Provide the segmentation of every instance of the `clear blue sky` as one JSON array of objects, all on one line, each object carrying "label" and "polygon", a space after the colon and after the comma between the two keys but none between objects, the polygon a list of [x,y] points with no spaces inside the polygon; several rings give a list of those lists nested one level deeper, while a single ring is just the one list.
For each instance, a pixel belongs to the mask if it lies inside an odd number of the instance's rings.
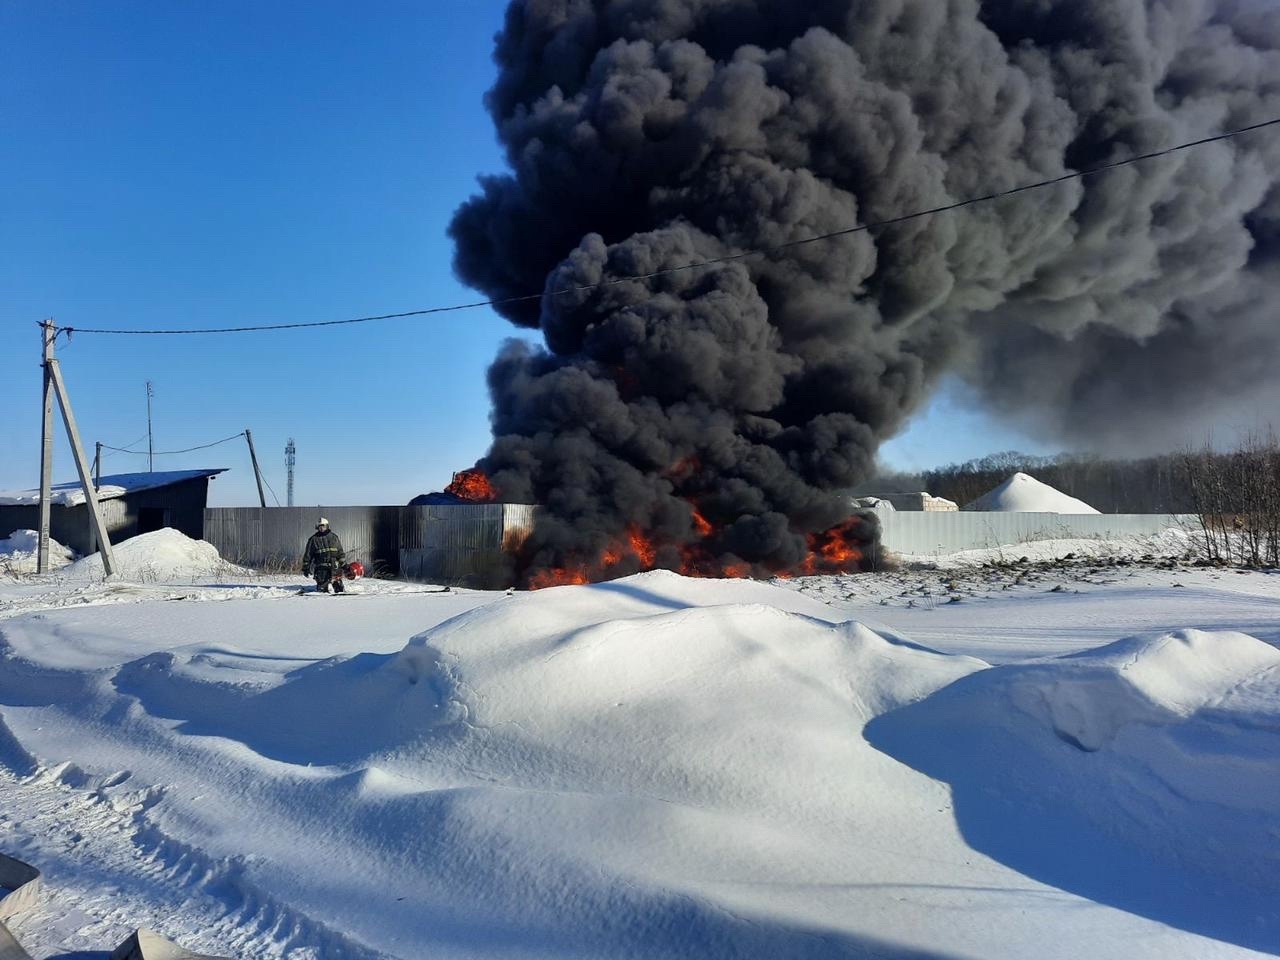
[{"label": "clear blue sky", "polygon": [[[481,100],[495,73],[490,54],[506,0],[331,2],[9,0],[0,8],[0,304],[0,388],[6,415],[0,419],[0,488],[34,487],[39,474],[39,320],[48,315],[69,326],[184,327],[323,320],[402,311],[475,299],[453,278],[446,226],[455,207],[473,190],[476,174],[501,170],[501,156]],[[268,479],[283,502],[285,439],[297,438],[297,503],[399,503],[442,484],[485,451],[489,434],[484,372],[500,341],[514,331],[487,309],[318,331],[173,338],[79,337],[58,346],[84,439],[122,447],[146,435],[145,380],[153,380],[156,448],[178,449],[252,428]],[[945,398],[886,451],[890,461],[915,468],[1030,443]],[[197,454],[157,459],[157,469],[230,466],[210,495],[214,504],[250,504],[256,497],[244,445],[234,444]],[[146,458],[117,454],[104,462],[104,473],[146,469]],[[71,456],[60,435],[55,480],[74,478]]]}]

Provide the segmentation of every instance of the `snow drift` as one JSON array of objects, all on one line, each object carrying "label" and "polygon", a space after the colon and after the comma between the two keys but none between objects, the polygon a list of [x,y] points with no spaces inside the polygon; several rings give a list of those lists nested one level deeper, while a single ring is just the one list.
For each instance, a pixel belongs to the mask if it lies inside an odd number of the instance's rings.
[{"label": "snow drift", "polygon": [[[18,530],[8,537],[0,540],[0,573],[27,574],[36,572],[39,540],[39,532],[32,530]],[[49,561],[51,570],[71,564],[74,559],[74,552],[51,538],[49,542]]]},{"label": "snow drift", "polygon": [[1100,514],[1098,510],[1078,499],[1072,497],[1024,473],[1016,473],[1005,481],[963,509],[967,511],[992,512],[1036,512],[1066,514]]},{"label": "snow drift", "polygon": [[[204,541],[192,539],[171,527],[140,535],[113,546],[118,576],[125,580],[147,582],[164,582],[216,576],[237,576],[249,574],[253,571],[232,564],[222,558],[215,547]],[[64,568],[63,575],[73,579],[101,579],[106,575],[100,554],[92,554]]]},{"label": "snow drift", "polygon": [[1280,650],[1243,634],[1189,632],[1133,638],[1084,653],[984,670],[915,705],[877,718],[867,730],[871,743],[952,787],[958,825],[975,848],[1045,882],[1173,924],[1262,949],[1280,947],[1280,919],[1273,907],[1280,894],[1280,757]]},{"label": "snow drift", "polygon": [[[65,610],[6,620],[0,633],[0,706],[17,746],[40,761],[42,776],[133,811],[125,828],[92,830],[93,844],[136,832],[194,909],[251,910],[250,920],[198,945],[217,953],[279,957],[300,949],[357,960],[400,958],[867,958],[1240,958],[1280,946],[1276,871],[1267,840],[1277,828],[1278,652],[1242,634],[1189,634],[1125,641],[1088,654],[1001,667],[919,646],[880,628],[833,621],[833,609],[799,593],[752,581],[698,581],[659,571],[604,584],[520,594],[305,603],[290,600]],[[396,625],[437,622],[405,643]]]}]

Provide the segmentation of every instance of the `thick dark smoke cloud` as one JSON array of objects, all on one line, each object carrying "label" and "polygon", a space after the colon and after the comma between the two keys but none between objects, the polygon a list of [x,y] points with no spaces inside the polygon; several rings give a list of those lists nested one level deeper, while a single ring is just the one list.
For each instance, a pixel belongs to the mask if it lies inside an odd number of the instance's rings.
[{"label": "thick dark smoke cloud", "polygon": [[[804,534],[839,523],[847,511],[833,492],[865,478],[879,443],[899,429],[945,374],[963,375],[987,404],[1074,441],[1107,443],[1188,423],[1226,402],[1251,403],[1274,377],[1280,333],[1273,305],[1280,243],[1280,135],[1267,131],[1065,185],[887,229],[794,248],[782,254],[516,305],[503,312],[514,324],[542,329],[546,350],[510,345],[492,367],[495,443],[485,463],[505,497],[546,502],[552,519],[538,535],[544,565],[601,547],[632,523],[675,545],[694,538],[691,498],[717,528],[713,551],[775,569],[795,565],[807,550]],[[458,276],[495,298],[598,282],[778,244],[989,192],[1280,116],[1280,7],[1260,0],[516,0],[496,44],[500,76],[488,100],[512,173],[486,179],[452,224]]]}]

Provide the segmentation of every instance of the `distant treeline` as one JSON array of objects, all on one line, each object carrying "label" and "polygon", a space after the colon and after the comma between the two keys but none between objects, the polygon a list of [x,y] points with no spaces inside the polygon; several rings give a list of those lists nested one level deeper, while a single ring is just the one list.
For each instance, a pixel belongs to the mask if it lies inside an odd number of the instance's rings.
[{"label": "distant treeline", "polygon": [[[856,488],[857,495],[923,491],[957,502],[962,508],[1020,471],[1090,504],[1103,513],[1195,513],[1197,504],[1189,483],[1187,453],[1131,460],[1117,460],[1078,454],[1038,456],[1008,451],[919,473],[886,473]],[[1232,454],[1210,455],[1227,461]]]}]

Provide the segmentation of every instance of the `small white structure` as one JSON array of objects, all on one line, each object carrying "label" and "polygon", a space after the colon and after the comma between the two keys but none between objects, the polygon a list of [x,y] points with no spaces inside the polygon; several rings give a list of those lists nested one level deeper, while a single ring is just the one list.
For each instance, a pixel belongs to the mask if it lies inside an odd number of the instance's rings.
[{"label": "small white structure", "polygon": [[965,507],[965,511],[988,512],[1051,513],[1057,514],[1097,515],[1101,512],[1081,500],[1070,496],[1024,473],[1016,473],[986,494]]},{"label": "small white structure", "polygon": [[886,501],[897,511],[918,512],[958,512],[958,506],[955,502],[942,498],[933,496],[924,491],[914,493],[903,493],[887,494],[878,499]]},{"label": "small white structure", "polygon": [[889,500],[874,496],[868,496],[866,497],[856,497],[852,498],[852,503],[855,508],[893,511],[895,508]]}]

